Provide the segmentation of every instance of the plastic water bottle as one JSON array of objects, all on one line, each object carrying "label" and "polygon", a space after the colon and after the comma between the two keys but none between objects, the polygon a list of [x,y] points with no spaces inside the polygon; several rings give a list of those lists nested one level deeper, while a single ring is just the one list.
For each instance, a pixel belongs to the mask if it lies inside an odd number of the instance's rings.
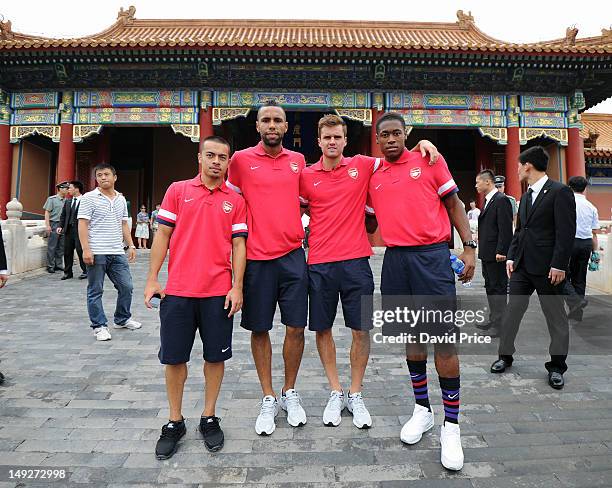
[{"label": "plastic water bottle", "polygon": [[456,274],[459,275],[462,273],[465,267],[464,263],[457,256],[451,253],[450,258],[450,263],[451,267]]},{"label": "plastic water bottle", "polygon": [[[451,267],[453,270],[457,275],[461,275],[464,271],[465,265],[458,257],[451,253],[450,257],[450,261]],[[473,286],[471,281],[467,282],[462,282],[463,287],[469,287]]]}]

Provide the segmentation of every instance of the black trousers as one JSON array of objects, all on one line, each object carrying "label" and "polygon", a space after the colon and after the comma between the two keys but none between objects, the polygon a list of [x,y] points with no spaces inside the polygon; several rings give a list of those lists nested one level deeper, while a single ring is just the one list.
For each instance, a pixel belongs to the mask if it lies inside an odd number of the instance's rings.
[{"label": "black trousers", "polygon": [[75,249],[76,249],[82,273],[87,273],[87,269],[83,259],[83,253],[80,241],[78,235],[77,229],[72,226],[65,232],[64,243],[64,273],[67,275],[72,275],[72,271],[74,254]]},{"label": "black trousers", "polygon": [[515,351],[515,340],[520,325],[529,303],[530,296],[536,291],[538,296],[548,329],[550,337],[549,352],[552,360],[545,364],[546,370],[564,373],[567,369],[566,359],[569,347],[569,331],[568,320],[563,301],[564,282],[553,287],[547,275],[533,275],[520,268],[512,273],[510,280],[510,295],[501,331],[498,353],[500,357],[512,363],[512,356]]},{"label": "black trousers", "polygon": [[492,326],[499,328],[502,324],[502,320],[506,310],[507,304],[507,294],[508,280],[506,272],[506,262],[488,261],[482,261],[482,272],[485,282],[485,288],[490,311],[489,320]]},{"label": "black trousers", "polygon": [[565,300],[570,310],[576,310],[573,315],[578,319],[582,319],[582,309],[581,305],[585,295],[588,265],[592,250],[592,239],[580,239],[576,238],[574,242],[568,270],[568,275],[565,284],[564,291],[566,296]]}]

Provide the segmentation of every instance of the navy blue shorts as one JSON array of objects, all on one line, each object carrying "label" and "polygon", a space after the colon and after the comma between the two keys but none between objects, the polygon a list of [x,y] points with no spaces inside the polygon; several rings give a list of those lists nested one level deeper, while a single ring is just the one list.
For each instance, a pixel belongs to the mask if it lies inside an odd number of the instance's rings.
[{"label": "navy blue shorts", "polygon": [[419,323],[408,330],[405,325],[395,325],[383,328],[383,332],[394,335],[398,332],[410,332],[415,333],[426,332],[432,335],[440,335],[456,332],[454,321],[437,320],[441,317],[449,317],[448,313],[457,310],[455,276],[450,264],[450,252],[446,242],[427,246],[391,247],[386,249],[381,273],[381,293],[384,310],[394,310],[398,307],[430,312],[427,323]]},{"label": "navy blue shorts", "polygon": [[335,262],[308,265],[309,283],[309,330],[320,331],[331,328],[335,319],[339,297],[341,301],[345,324],[349,328],[357,330],[369,330],[373,327],[371,321],[362,321],[362,296],[373,296],[374,286],[373,276],[369,263],[369,257],[359,258]]},{"label": "navy blue shorts", "polygon": [[455,277],[450,264],[450,252],[447,243],[439,243],[434,245],[424,246],[400,247],[387,247],[384,257],[381,278],[381,294],[386,295],[446,295],[455,296],[456,292],[455,285]]},{"label": "navy blue shorts", "polygon": [[241,327],[254,332],[263,332],[271,330],[277,302],[281,313],[281,322],[287,326],[305,328],[307,323],[308,301],[308,273],[304,251],[301,247],[278,258],[270,260],[248,260],[244,278],[244,301],[242,311]]},{"label": "navy blue shorts", "polygon": [[166,295],[160,304],[160,317],[161,321],[160,334],[161,344],[158,356],[161,364],[181,364],[189,361],[197,329],[203,344],[203,356],[205,361],[212,362],[226,361],[232,357],[232,345],[233,317],[228,318],[229,309],[224,309],[225,296],[198,298],[185,297]]}]

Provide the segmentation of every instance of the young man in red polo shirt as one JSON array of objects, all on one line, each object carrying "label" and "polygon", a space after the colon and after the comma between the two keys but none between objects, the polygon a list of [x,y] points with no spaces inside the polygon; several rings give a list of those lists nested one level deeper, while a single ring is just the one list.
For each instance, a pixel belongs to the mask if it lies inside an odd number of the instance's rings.
[{"label": "young man in red polo shirt", "polygon": [[[460,279],[464,282],[472,280],[475,264],[475,244],[472,240],[468,220],[462,203],[457,196],[458,189],[442,157],[435,166],[429,167],[426,161],[417,153],[408,152],[405,148],[406,131],[403,117],[396,113],[386,113],[378,121],[376,127],[379,146],[386,159],[370,180],[367,212],[377,217],[368,219],[368,231],[372,233],[379,224],[382,238],[387,246],[381,277],[381,295],[386,296],[408,296],[420,301],[425,295],[438,297],[427,301],[455,308],[455,280],[451,266],[448,246],[451,236],[451,223],[458,231],[463,241],[465,251],[459,258],[466,264]],[[445,412],[445,419],[441,432],[441,462],[447,469],[458,470],[463,467],[463,454],[458,423],[460,378],[458,357],[453,344],[435,344],[434,350]],[[421,439],[422,434],[433,427],[434,421],[427,391],[427,344],[407,344],[406,352],[416,403],[412,418],[403,426],[400,438],[405,443],[414,444]]]},{"label": "young man in red polo shirt", "polygon": [[[213,136],[206,139],[198,157],[202,170],[195,178],[174,183],[168,188],[157,217],[159,228],[152,246],[149,272],[145,289],[145,304],[150,308],[150,301],[154,294],[161,294],[160,316],[161,322],[159,359],[164,366],[169,407],[169,422],[164,426],[156,447],[156,458],[168,460],[176,451],[178,441],[186,432],[184,419],[181,412],[184,384],[187,377],[187,366],[197,329],[203,342],[205,389],[205,404],[199,426],[207,449],[212,452],[223,448],[224,436],[215,413],[215,407],[224,373],[224,362],[232,356],[231,344],[234,314],[241,309],[243,298],[243,278],[246,262],[247,215],[244,199],[226,186],[224,179],[230,157],[230,146],[223,138]],[[158,274],[169,249],[170,254],[166,287],[162,288],[158,280]]]}]

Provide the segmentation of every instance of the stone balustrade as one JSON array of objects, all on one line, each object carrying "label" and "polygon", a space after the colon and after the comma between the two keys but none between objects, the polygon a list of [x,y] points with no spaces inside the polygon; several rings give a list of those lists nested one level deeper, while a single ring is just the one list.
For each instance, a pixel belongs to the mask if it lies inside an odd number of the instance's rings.
[{"label": "stone balustrade", "polygon": [[7,220],[2,221],[1,225],[4,244],[7,257],[8,267],[10,274],[14,275],[46,267],[46,258],[47,238],[44,220],[21,220],[23,207],[15,198],[6,205],[7,215]]}]

